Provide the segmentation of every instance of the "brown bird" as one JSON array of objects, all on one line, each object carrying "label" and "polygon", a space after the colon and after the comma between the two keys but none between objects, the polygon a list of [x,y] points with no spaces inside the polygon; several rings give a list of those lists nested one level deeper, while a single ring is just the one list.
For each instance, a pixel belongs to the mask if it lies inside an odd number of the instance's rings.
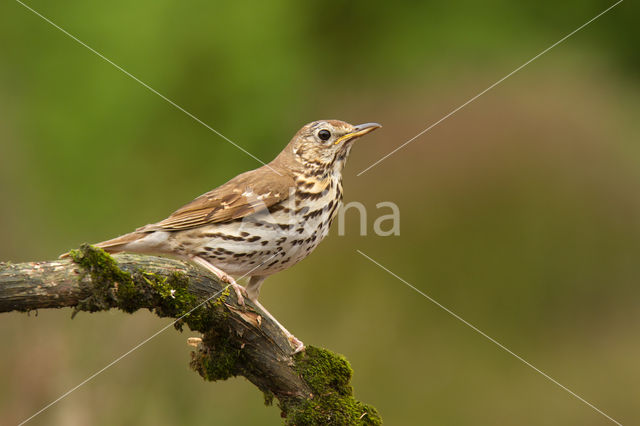
[{"label": "brown bird", "polygon": [[[355,126],[338,120],[324,120],[310,123],[301,128],[277,157],[267,165],[241,174],[215,189],[202,195],[175,212],[165,220],[139,228],[131,233],[95,245],[113,254],[122,251],[153,254],[164,254],[191,261],[211,271],[234,288],[240,304],[244,303],[243,294],[264,310],[285,333],[297,352],[305,347],[257,302],[261,285],[268,276],[292,266],[309,255],[327,234],[330,226],[342,202],[342,171],[354,140],[380,127],[378,123],[368,123]],[[246,289],[238,285],[231,276],[250,276]]]}]

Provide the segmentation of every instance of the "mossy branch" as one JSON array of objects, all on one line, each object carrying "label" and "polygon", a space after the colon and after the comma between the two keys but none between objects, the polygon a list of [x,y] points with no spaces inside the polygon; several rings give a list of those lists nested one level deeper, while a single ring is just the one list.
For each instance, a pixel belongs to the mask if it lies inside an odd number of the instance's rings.
[{"label": "mossy branch", "polygon": [[112,257],[100,249],[86,245],[71,252],[71,259],[21,264],[0,263],[0,312],[20,311],[27,312],[35,309],[73,307],[73,316],[81,311],[94,312],[117,308],[129,314],[139,309],[147,309],[162,317],[176,318],[175,328],[181,330],[185,324],[192,330],[202,333],[202,340],[191,354],[191,367],[207,380],[223,380],[236,376],[243,376],[263,391],[268,406],[276,397],[286,425],[327,424],[344,425],[355,424],[382,424],[375,408],[357,401],[350,385],[352,370],[345,358],[324,349],[310,347],[295,355],[285,335],[262,311],[246,299],[245,306],[238,305],[234,293],[207,271],[177,260],[145,255],[119,254]]}]

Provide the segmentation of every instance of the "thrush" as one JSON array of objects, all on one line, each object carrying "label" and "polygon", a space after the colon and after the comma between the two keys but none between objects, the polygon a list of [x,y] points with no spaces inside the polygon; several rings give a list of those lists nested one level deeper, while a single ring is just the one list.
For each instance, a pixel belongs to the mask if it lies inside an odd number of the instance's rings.
[{"label": "thrush", "polygon": [[[234,288],[240,305],[244,304],[244,295],[262,309],[281,328],[297,351],[304,348],[303,344],[281,325],[258,301],[261,285],[268,276],[291,267],[309,255],[326,236],[341,204],[343,195],[342,172],[354,140],[380,127],[378,123],[368,123],[355,126],[339,120],[325,120],[309,123],[302,127],[274,160],[259,168],[241,174],[190,202],[162,221],[141,227],[130,233],[94,245],[110,253],[125,252],[168,255],[193,262],[210,271]],[[237,284],[232,275],[250,277],[246,288]]]}]

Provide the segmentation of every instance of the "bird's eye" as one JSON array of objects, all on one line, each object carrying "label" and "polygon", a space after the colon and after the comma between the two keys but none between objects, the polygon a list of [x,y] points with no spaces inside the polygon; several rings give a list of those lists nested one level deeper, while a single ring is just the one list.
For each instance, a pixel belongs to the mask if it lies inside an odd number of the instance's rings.
[{"label": "bird's eye", "polygon": [[331,133],[327,130],[321,130],[318,132],[318,136],[321,140],[326,141],[330,139],[331,135]]}]

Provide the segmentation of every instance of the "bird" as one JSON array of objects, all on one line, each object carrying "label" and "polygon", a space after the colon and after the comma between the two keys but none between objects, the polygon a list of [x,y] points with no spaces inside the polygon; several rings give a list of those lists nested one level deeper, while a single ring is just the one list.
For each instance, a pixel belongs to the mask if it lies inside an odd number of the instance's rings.
[{"label": "bird", "polygon": [[[239,304],[243,306],[245,296],[265,312],[285,334],[296,353],[303,350],[304,344],[279,323],[258,301],[261,286],[267,277],[290,267],[307,257],[327,235],[343,199],[342,172],[354,141],[381,126],[378,122],[354,125],[338,120],[319,120],[304,125],[277,156],[269,164],[241,174],[180,208],[164,220],[143,226],[127,234],[93,245],[111,253],[125,252],[166,255],[194,263],[211,272],[234,289]],[[249,277],[246,288],[236,283],[234,276]]]}]

